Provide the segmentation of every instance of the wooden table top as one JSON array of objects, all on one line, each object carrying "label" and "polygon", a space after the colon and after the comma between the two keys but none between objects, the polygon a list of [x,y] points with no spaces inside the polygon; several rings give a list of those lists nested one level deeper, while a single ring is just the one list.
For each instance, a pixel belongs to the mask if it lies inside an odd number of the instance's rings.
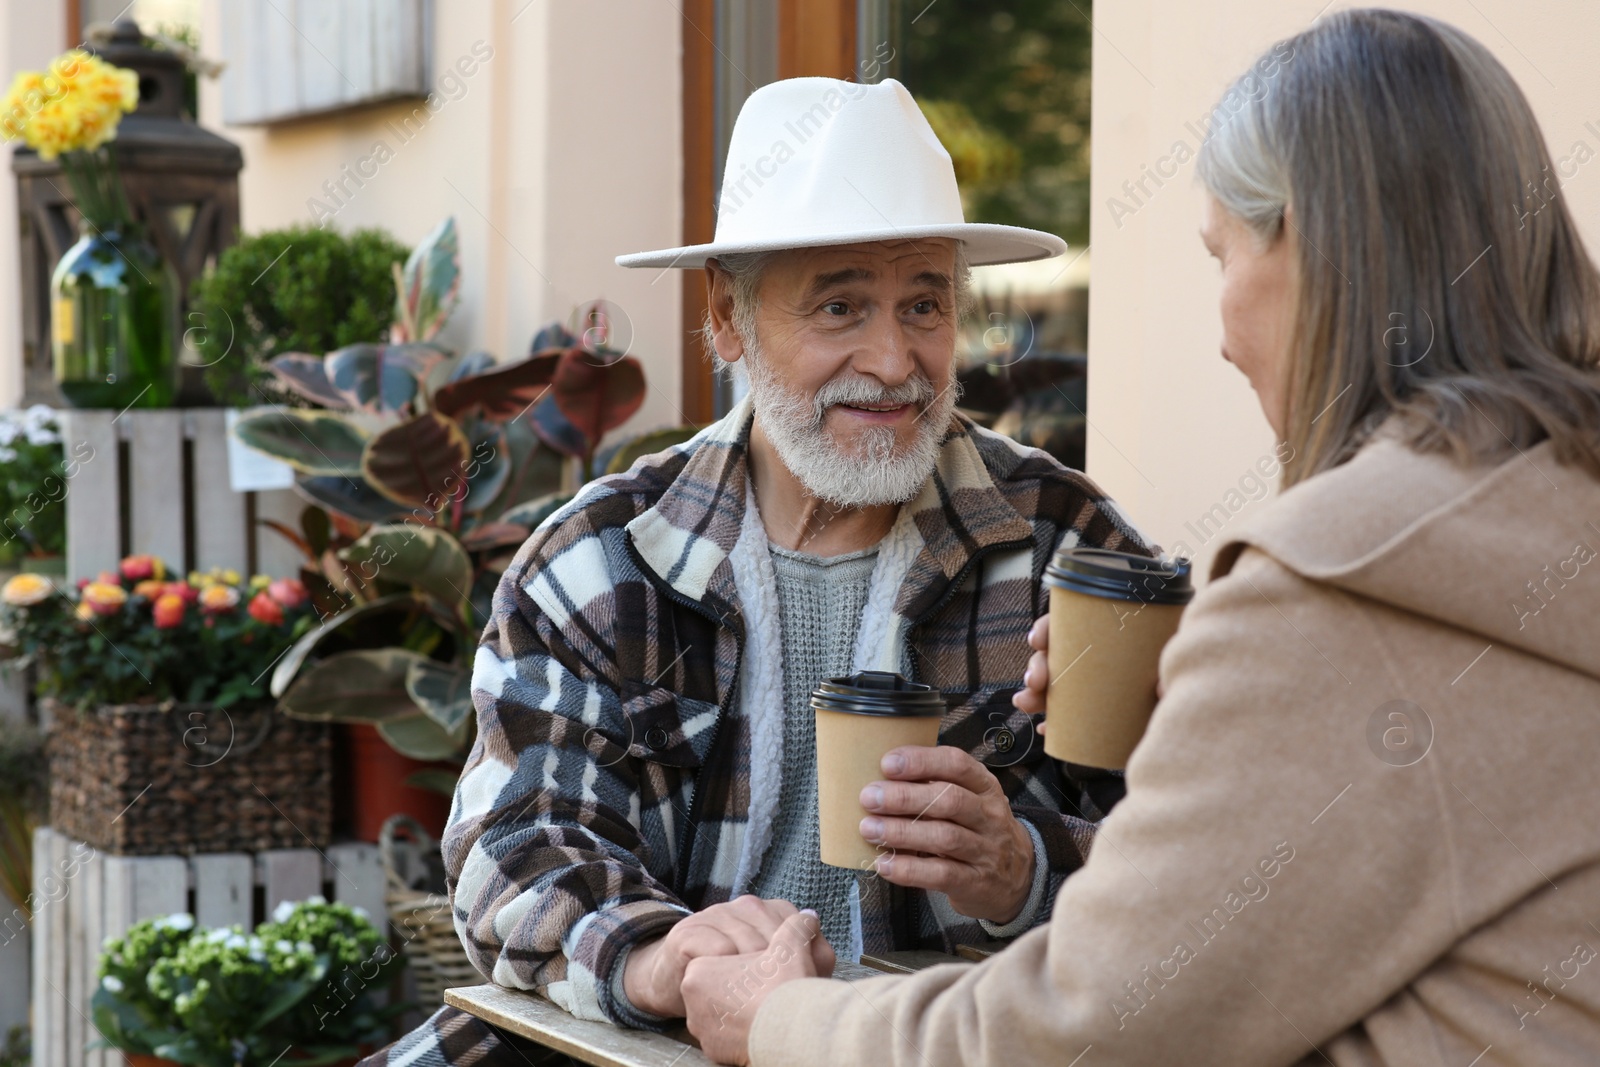
[{"label": "wooden table top", "polygon": [[[564,1053],[592,1067],[712,1067],[685,1029],[666,1034],[621,1028],[608,1023],[577,1019],[560,1007],[538,995],[491,984],[444,990],[445,1002],[495,1026]],[[837,963],[833,977],[847,982],[894,973],[908,973],[939,963],[966,963],[969,959],[935,952],[911,951],[863,957],[862,964]]]}]

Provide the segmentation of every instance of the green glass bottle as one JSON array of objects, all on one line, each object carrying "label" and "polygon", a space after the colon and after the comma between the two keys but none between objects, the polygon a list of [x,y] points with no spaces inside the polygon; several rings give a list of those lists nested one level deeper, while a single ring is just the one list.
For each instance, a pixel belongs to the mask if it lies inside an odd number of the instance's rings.
[{"label": "green glass bottle", "polygon": [[81,408],[171,407],[178,389],[177,326],[179,283],[175,272],[145,236],[138,223],[124,222],[100,229],[86,221],[80,225],[80,240],[65,254],[52,275],[52,346],[55,378],[68,404]]}]

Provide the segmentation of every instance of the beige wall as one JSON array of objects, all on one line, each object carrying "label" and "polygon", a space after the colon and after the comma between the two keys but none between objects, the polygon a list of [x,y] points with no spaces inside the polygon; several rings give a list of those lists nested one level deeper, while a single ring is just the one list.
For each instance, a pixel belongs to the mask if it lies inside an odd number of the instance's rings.
[{"label": "beige wall", "polygon": [[[402,126],[419,104],[386,105],[264,129],[221,126],[221,87],[212,82],[202,89],[201,121],[242,145],[241,212],[246,232],[313,221],[328,209],[339,229],[379,225],[414,243],[448,213],[457,217],[464,274],[462,301],[442,339],[461,348],[485,347],[502,359],[523,354],[537,328],[595,297],[606,297],[626,313],[652,389],[632,428],[679,423],[679,277],[619,269],[611,261],[619,253],[677,244],[681,226],[680,18],[672,5],[606,0],[438,0],[433,51],[434,84],[457,62],[465,89],[449,89],[436,113]],[[204,0],[201,41],[219,42],[220,0]],[[330,194],[323,182],[344,187]]]},{"label": "beige wall", "polygon": [[[1237,490],[1258,463],[1271,470],[1273,440],[1247,382],[1219,356],[1218,271],[1196,237],[1202,199],[1191,158],[1161,185],[1147,177],[1137,203],[1122,187],[1145,176],[1144,166],[1173,172],[1178,141],[1197,149],[1204,115],[1237,74],[1275,41],[1306,27],[1327,0],[1220,0],[1197,5],[1169,0],[1119,0],[1095,7],[1091,245],[1093,253],[1090,317],[1089,472],[1124,505],[1136,522],[1170,550],[1181,541],[1207,563],[1219,531],[1261,505]],[[1600,36],[1600,4],[1551,0],[1434,0],[1392,5],[1446,19],[1478,38],[1506,65],[1531,101],[1556,161],[1573,155],[1578,141],[1600,155],[1600,70],[1592,50]],[[1592,250],[1600,248],[1600,164],[1578,167],[1563,190]],[[1112,196],[1134,209],[1130,215],[1108,204]],[[1353,6],[1337,0],[1327,10]]]},{"label": "beige wall", "polygon": [[[20,279],[20,241],[15,180],[9,167],[14,144],[0,147],[5,172],[0,179],[0,408],[15,406],[22,397],[24,366],[23,360]],[[0,77],[4,78],[3,87],[8,87],[16,71],[44,69],[53,58],[64,50],[65,12],[63,0],[31,0],[27,3],[0,4]]]}]

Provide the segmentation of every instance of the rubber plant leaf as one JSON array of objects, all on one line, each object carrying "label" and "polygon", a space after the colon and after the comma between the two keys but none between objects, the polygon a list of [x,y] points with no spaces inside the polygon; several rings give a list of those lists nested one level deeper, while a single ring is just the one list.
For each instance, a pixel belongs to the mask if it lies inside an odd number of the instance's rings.
[{"label": "rubber plant leaf", "polygon": [[536,353],[523,359],[496,366],[479,374],[447,383],[434,394],[433,409],[445,415],[462,416],[476,409],[486,419],[499,422],[517,418],[549,392],[562,352],[557,350]]},{"label": "rubber plant leaf", "polygon": [[471,670],[430,659],[414,661],[408,670],[406,686],[412,699],[428,717],[459,741],[464,739],[467,721],[473,716],[474,710],[471,694]]},{"label": "rubber plant leaf", "polygon": [[379,493],[368,484],[363,476],[350,477],[332,475],[328,476],[307,476],[297,479],[295,489],[301,496],[327,510],[362,524],[387,521],[408,515],[409,509]]},{"label": "rubber plant leaf", "polygon": [[358,569],[364,578],[412,586],[416,591],[435,598],[441,603],[458,608],[466,601],[473,577],[471,560],[459,542],[447,532],[432,526],[388,524],[373,527],[356,542],[339,553],[340,558]]},{"label": "rubber plant leaf", "polygon": [[303,670],[279,701],[278,709],[293,718],[315,721],[381,723],[408,717],[421,717],[421,711],[406,691],[405,680],[410,664],[424,657],[399,647],[345,652],[322,659]]},{"label": "rubber plant leaf", "polygon": [[334,388],[327,375],[323,357],[292,351],[275,357],[268,362],[267,366],[281,387],[311,402],[332,410],[347,410],[350,405],[346,397]]},{"label": "rubber plant leaf", "polygon": [[281,697],[312,655],[326,656],[345,651],[378,649],[400,645],[419,620],[430,617],[448,628],[454,624],[437,606],[424,597],[412,592],[399,592],[347,608],[301,636],[275,665],[268,689],[273,697]]},{"label": "rubber plant leaf", "polygon": [[366,432],[340,415],[327,412],[272,407],[251,409],[242,414],[235,424],[233,433],[242,444],[285,462],[302,474],[318,476],[360,477],[362,455],[369,439]]},{"label": "rubber plant leaf", "polygon": [[374,489],[395,502],[436,512],[466,493],[471,444],[459,424],[437,411],[430,411],[412,417],[380,432],[369,440],[361,459],[361,473]]},{"label": "rubber plant leaf", "polygon": [[437,335],[458,302],[461,279],[459,248],[454,217],[446,217],[412,251],[403,268],[396,312],[396,328],[391,335],[396,341],[429,341]]},{"label": "rubber plant leaf", "polygon": [[411,411],[431,368],[449,357],[446,351],[433,345],[420,343],[388,344],[360,343],[335,350],[324,357],[324,370],[330,384],[352,408],[373,413]]},{"label": "rubber plant leaf", "polygon": [[581,349],[569,349],[563,354],[553,380],[552,393],[562,414],[582,435],[586,443],[583,454],[591,454],[608,431],[622,424],[642,406],[646,388],[642,365],[631,356],[610,356]]}]

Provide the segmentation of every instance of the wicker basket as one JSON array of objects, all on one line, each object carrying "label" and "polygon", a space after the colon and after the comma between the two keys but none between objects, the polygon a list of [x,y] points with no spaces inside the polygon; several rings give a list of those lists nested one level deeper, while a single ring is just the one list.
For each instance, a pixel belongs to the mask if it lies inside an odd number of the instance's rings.
[{"label": "wicker basket", "polygon": [[327,846],[331,831],[331,761],[328,725],[288,719],[268,705],[244,709],[182,704],[104,706],[81,712],[55,701],[47,701],[52,722],[47,743],[50,771],[50,823],[57,831],[109,853],[123,855],[180,854]]},{"label": "wicker basket", "polygon": [[419,872],[406,872],[396,843],[401,835],[409,837],[419,848],[424,859],[438,860],[438,845],[417,821],[399,813],[386,819],[380,835],[380,850],[387,878],[386,903],[392,924],[404,940],[403,948],[415,978],[419,1008],[429,1013],[443,1005],[443,991],[448,988],[481,984],[485,979],[470,963],[453,923],[452,907],[444,889],[442,863]]}]

